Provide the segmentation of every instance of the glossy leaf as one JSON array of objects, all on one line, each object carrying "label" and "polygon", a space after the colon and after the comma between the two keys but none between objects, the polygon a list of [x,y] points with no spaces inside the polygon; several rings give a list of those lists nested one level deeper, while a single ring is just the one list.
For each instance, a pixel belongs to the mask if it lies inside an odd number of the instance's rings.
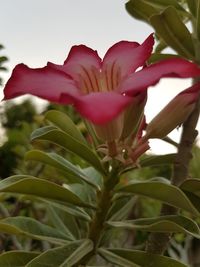
[{"label": "glossy leaf", "polygon": [[54,183],[31,176],[25,175],[15,175],[17,176],[12,176],[0,182],[0,192],[9,193],[14,193],[31,195],[44,198],[62,202],[69,203],[80,206],[89,207],[91,207],[91,205],[83,202],[82,200],[69,190],[61,186]]},{"label": "glossy leaf", "polygon": [[19,251],[8,251],[10,252],[6,252],[0,255],[0,266],[3,267],[23,267],[30,261],[34,258],[38,256],[39,253],[35,252]]},{"label": "glossy leaf", "polygon": [[93,249],[93,243],[89,240],[85,239],[87,240],[84,240],[73,242],[65,246],[56,248],[50,249],[40,255],[27,264],[26,267],[39,267],[37,266],[48,267],[52,266],[61,267],[70,267],[77,263],[77,262]]},{"label": "glossy leaf", "polygon": [[155,15],[150,18],[150,22],[156,31],[157,34],[170,46],[179,54],[189,59],[194,58],[194,47],[191,34],[180,18],[176,10],[172,7],[167,7],[162,13],[158,14]]},{"label": "glossy leaf", "polygon": [[200,238],[200,231],[198,226],[195,222],[188,218],[180,215],[172,215],[168,216],[164,216],[151,218],[124,221],[113,222],[109,221],[106,223],[110,226],[119,228],[132,230],[133,229],[150,232],[158,232],[181,233],[188,234],[193,236],[197,238]]},{"label": "glossy leaf", "polygon": [[49,226],[41,223],[38,221],[34,219],[26,217],[19,216],[17,217],[10,217],[0,220],[0,231],[4,233],[12,234],[17,235],[23,235],[34,239],[41,240],[45,240],[49,242],[60,244],[67,243],[70,239],[70,237],[55,228]]},{"label": "glossy leaf", "polygon": [[118,186],[116,189],[117,192],[129,193],[148,197],[164,202],[172,206],[188,211],[197,216],[199,216],[199,212],[197,210],[192,204],[185,194],[178,187],[159,181],[148,181],[146,182],[134,182],[127,184],[129,185],[122,186]]},{"label": "glossy leaf", "polygon": [[81,169],[77,167],[67,160],[59,155],[55,153],[46,153],[42,151],[38,150],[32,150],[28,152],[27,151],[25,158],[27,160],[33,160],[38,161],[51,166],[70,175],[70,181],[71,179],[74,183],[77,182],[83,182],[83,181],[99,189],[97,185],[90,180],[81,170]]},{"label": "glossy leaf", "polygon": [[187,267],[186,265],[170,258],[163,256],[160,255],[147,253],[142,251],[138,251],[127,249],[110,249],[100,248],[98,251],[100,255],[110,262],[117,265],[118,266],[125,267],[129,266],[130,267],[151,267],[153,266],[158,267],[156,266],[163,267]]},{"label": "glossy leaf", "polygon": [[75,139],[84,144],[87,145],[87,143],[85,139],[81,133],[77,128],[73,121],[64,113],[56,110],[50,110],[45,114],[45,118],[56,126],[63,131],[70,135]]},{"label": "glossy leaf", "polygon": [[45,126],[47,127],[40,128],[33,132],[31,136],[32,141],[33,140],[44,140],[49,141],[56,144],[73,153],[79,156],[86,161],[96,168],[96,169],[102,173],[104,173],[104,171],[100,161],[96,154],[87,146],[82,143],[79,142],[71,136],[70,135],[51,126]]}]

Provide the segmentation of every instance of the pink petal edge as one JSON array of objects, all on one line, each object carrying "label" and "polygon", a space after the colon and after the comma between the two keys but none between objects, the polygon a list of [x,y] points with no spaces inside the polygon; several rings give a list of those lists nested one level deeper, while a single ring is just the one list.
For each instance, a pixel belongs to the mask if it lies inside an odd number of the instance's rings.
[{"label": "pink petal edge", "polygon": [[[79,97],[72,97],[74,106],[76,109],[82,116],[90,121],[95,124],[101,125],[106,123],[112,120],[130,104],[132,100],[132,97],[123,96],[114,92],[100,92],[98,93],[93,93]],[[60,97],[65,98],[65,94],[64,94]]]},{"label": "pink petal edge", "polygon": [[[61,103],[60,98],[60,94],[67,93],[74,96],[77,96],[81,94],[75,83],[68,75],[63,72],[53,69],[47,66],[43,68],[32,69],[27,66],[23,64],[18,64],[14,69],[11,76],[6,85],[4,89],[4,99],[2,100],[7,100],[19,96],[27,94],[33,95],[57,103]],[[71,103],[69,100],[65,99],[65,104]]]}]

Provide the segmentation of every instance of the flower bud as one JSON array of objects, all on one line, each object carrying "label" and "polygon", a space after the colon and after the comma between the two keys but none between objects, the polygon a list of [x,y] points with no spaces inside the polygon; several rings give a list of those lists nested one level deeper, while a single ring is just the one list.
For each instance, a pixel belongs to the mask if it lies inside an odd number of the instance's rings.
[{"label": "flower bud", "polygon": [[159,112],[157,116],[153,118],[153,119],[148,125],[146,129],[146,133],[145,138],[163,138],[167,135],[174,129],[178,126],[185,122],[193,110],[195,106],[195,104],[198,99],[200,87],[200,83],[198,83],[178,94],[172,101],[168,103],[168,105],[164,107],[164,109]]}]

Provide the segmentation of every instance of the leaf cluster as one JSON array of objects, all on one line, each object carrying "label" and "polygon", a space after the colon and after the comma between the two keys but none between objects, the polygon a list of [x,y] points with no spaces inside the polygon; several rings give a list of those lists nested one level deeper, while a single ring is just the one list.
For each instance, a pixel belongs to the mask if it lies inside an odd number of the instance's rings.
[{"label": "leaf cluster", "polygon": [[[143,180],[133,179],[125,180],[127,173],[133,170],[121,170],[121,175],[117,186],[113,187],[105,182],[105,177],[115,177],[115,173],[102,162],[99,155],[93,150],[77,127],[67,115],[60,112],[50,110],[45,115],[45,119],[49,124],[33,131],[31,138],[35,145],[38,142],[51,143],[75,155],[85,162],[84,168],[74,164],[60,154],[48,150],[36,149],[29,151],[26,155],[26,160],[39,162],[56,169],[57,173],[56,177],[40,178],[29,175],[18,175],[12,176],[0,182],[0,190],[3,200],[9,195],[17,196],[23,199],[44,207],[46,216],[46,221],[39,221],[35,218],[31,218],[23,216],[8,217],[0,220],[0,228],[1,232],[23,238],[28,238],[49,243],[44,252],[34,251],[26,251],[22,241],[21,250],[4,253],[0,255],[0,266],[12,266],[13,262],[27,266],[65,266],[78,266],[87,262],[87,266],[104,266],[110,263],[116,266],[153,266],[151,264],[162,266],[186,266],[168,257],[151,254],[137,249],[142,246],[148,232],[159,232],[180,233],[200,238],[199,225],[189,218],[189,214],[195,217],[199,216],[200,181],[196,179],[191,179],[183,183],[180,188],[169,184],[169,180],[161,178]],[[179,208],[184,214],[180,214],[168,216],[160,216],[141,218],[134,218],[132,212],[138,203],[138,198],[149,198],[159,202],[164,202],[171,206]],[[147,156],[139,163],[145,168],[151,166],[167,165],[172,163],[175,155],[166,155],[164,156]],[[139,242],[134,241],[134,235],[143,234]],[[132,235],[131,244],[126,239]],[[101,225],[102,229],[98,230]]]}]

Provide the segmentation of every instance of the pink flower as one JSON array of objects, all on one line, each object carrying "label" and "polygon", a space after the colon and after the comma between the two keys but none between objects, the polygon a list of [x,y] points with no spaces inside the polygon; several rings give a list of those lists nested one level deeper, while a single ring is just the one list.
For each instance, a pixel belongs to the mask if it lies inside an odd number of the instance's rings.
[{"label": "pink flower", "polygon": [[200,75],[200,69],[194,64],[182,59],[175,58],[162,61],[148,66],[142,70],[136,71],[139,67],[144,66],[151,55],[154,42],[152,33],[141,45],[135,42],[122,41],[112,46],[107,52],[102,61],[97,52],[83,45],[73,46],[63,65],[58,65],[49,63],[43,68],[32,69],[23,64],[17,65],[13,71],[12,75],[6,85],[4,90],[5,100],[26,94],[30,94],[54,102],[62,104],[72,104],[82,116],[95,124],[103,125],[111,121],[115,118],[143,92],[150,86],[156,84],[163,77],[182,77],[180,78],[192,77]]}]

